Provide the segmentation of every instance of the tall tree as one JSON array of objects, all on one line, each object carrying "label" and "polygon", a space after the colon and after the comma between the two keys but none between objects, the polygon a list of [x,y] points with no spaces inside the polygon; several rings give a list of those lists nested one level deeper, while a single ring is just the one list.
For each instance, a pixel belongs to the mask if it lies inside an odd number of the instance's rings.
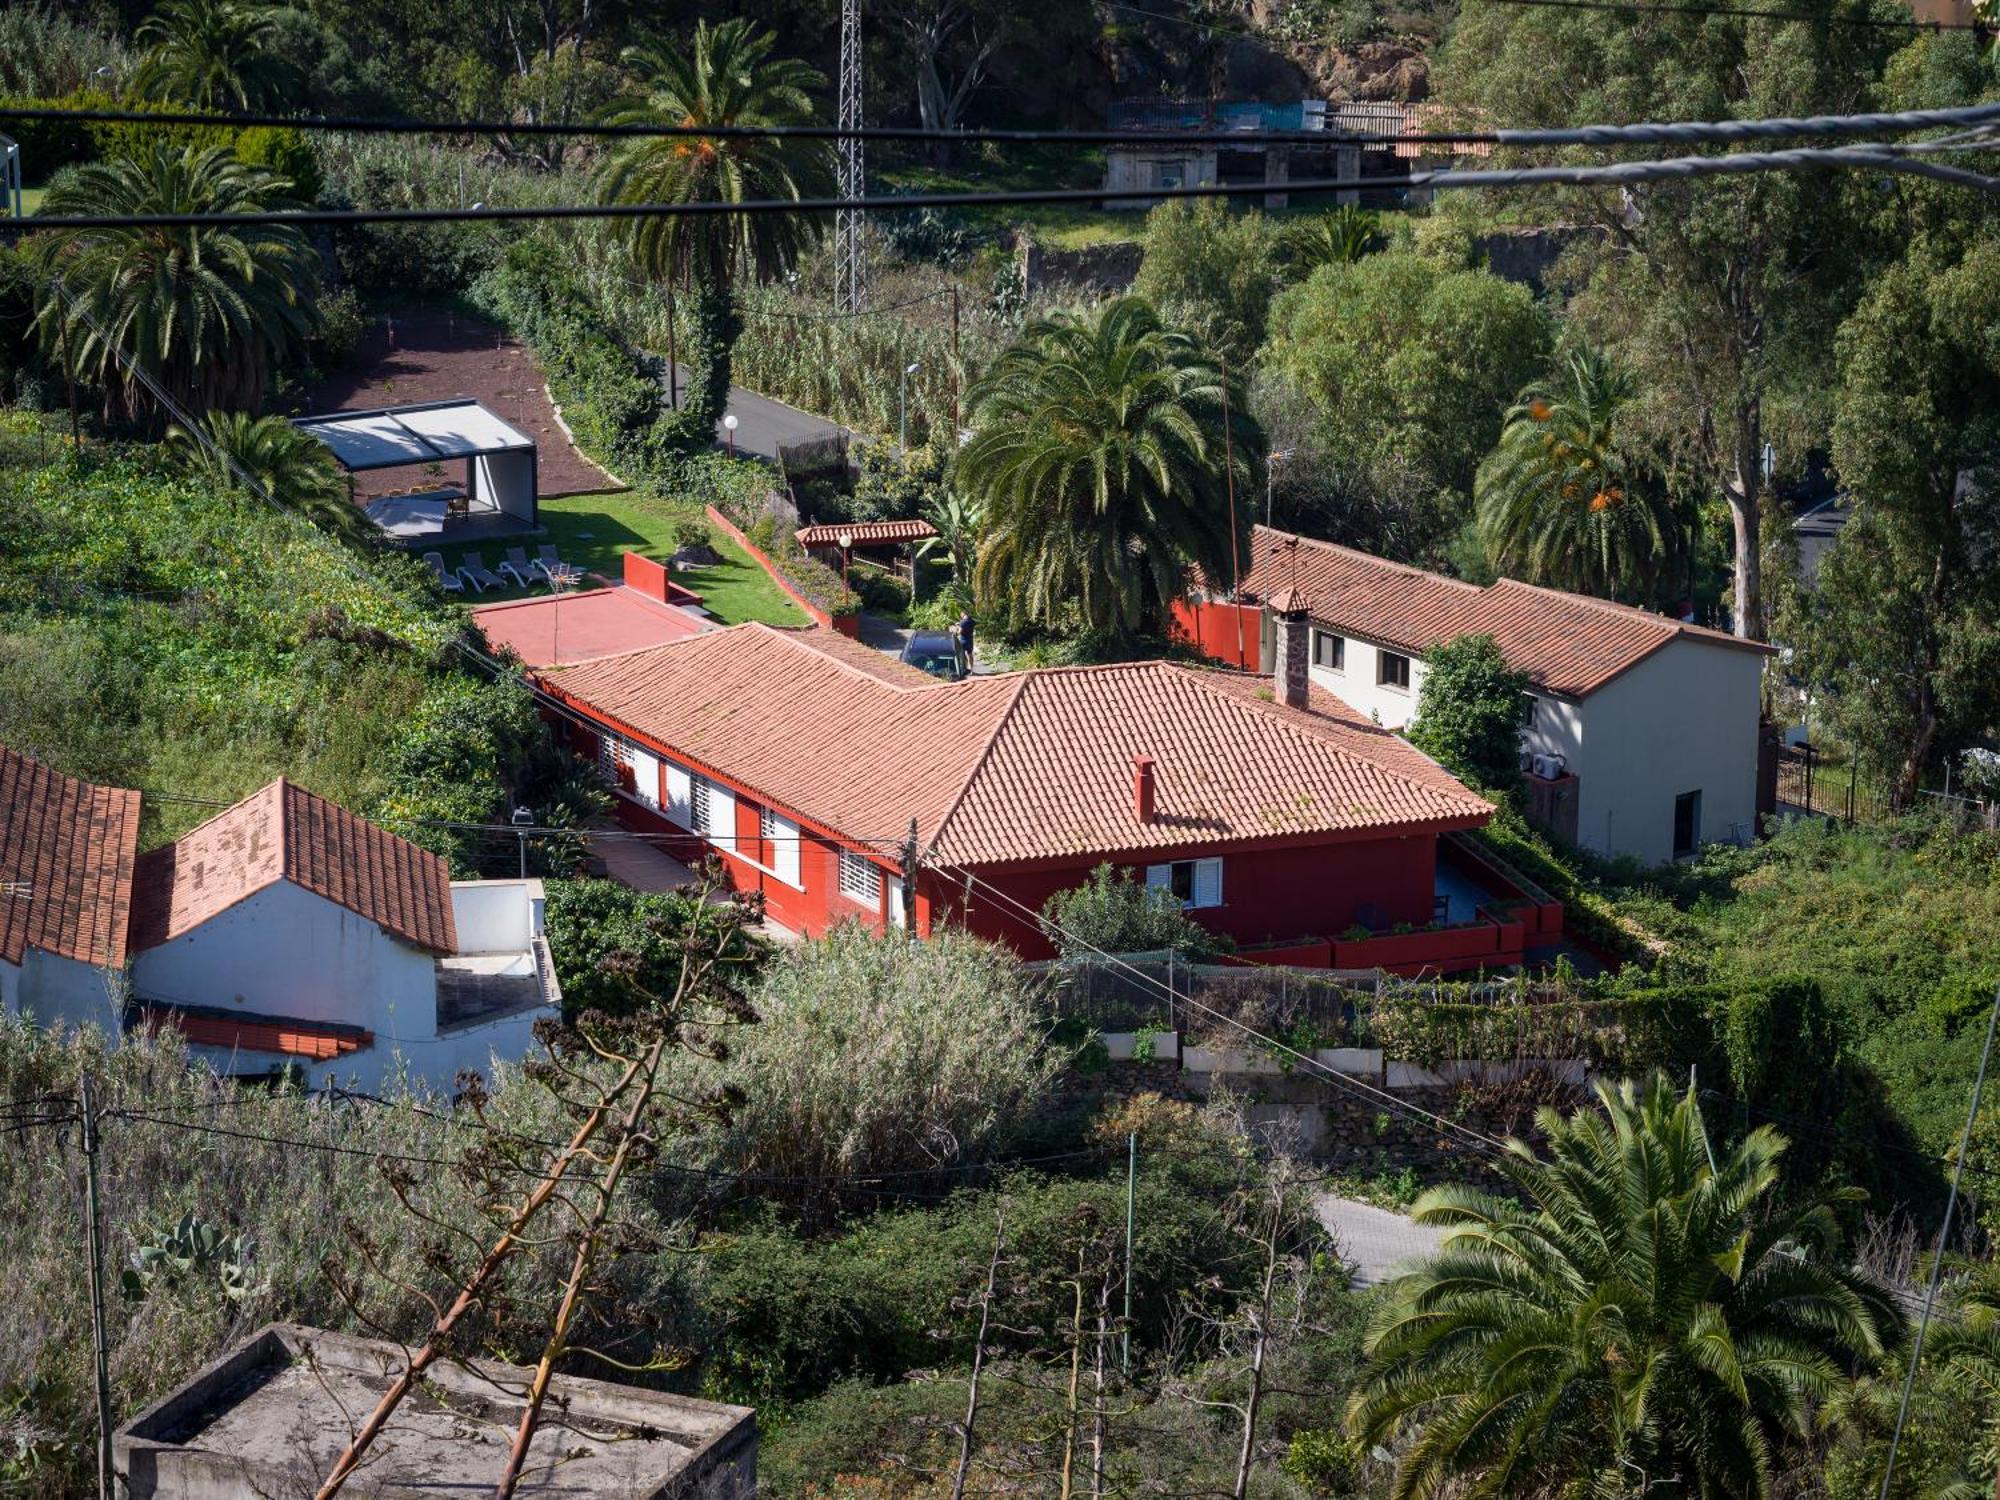
[{"label": "tall tree", "polygon": [[[983,505],[987,528],[977,561],[981,596],[999,602],[1015,624],[1057,629],[1076,627],[1124,640],[1163,629],[1168,606],[1184,592],[1191,566],[1216,579],[1231,577],[1243,539],[1262,435],[1245,410],[1242,390],[1194,340],[1166,325],[1149,301],[1130,296],[1107,303],[1094,317],[1064,312],[1031,323],[968,394],[974,436],[958,456],[957,481]],[[1231,530],[1228,464],[1234,460],[1239,504]]]},{"label": "tall tree", "polygon": [[1246,362],[1263,341],[1271,299],[1277,288],[1276,270],[1280,238],[1272,223],[1256,210],[1235,212],[1218,200],[1171,200],[1153,209],[1146,218],[1143,259],[1132,289],[1185,323],[1204,328],[1233,362]]},{"label": "tall tree", "polygon": [[[1809,420],[1820,393],[1827,335],[1856,290],[1864,237],[1856,234],[1855,200],[1875,189],[1850,177],[1765,174],[1542,194],[1534,201],[1555,221],[1588,228],[1570,257],[1569,271],[1583,284],[1574,311],[1589,335],[1635,371],[1646,395],[1642,414],[1728,508],[1734,544],[1734,625],[1740,635],[1761,636],[1764,629],[1760,526],[1766,488],[1764,446],[1778,424]],[[1467,6],[1436,75],[1442,98],[1518,126],[1820,114],[1868,108],[1895,29],[1656,10],[1582,12],[1479,4]],[[1807,0],[1786,15],[1872,15],[1877,0]]]},{"label": "tall tree", "polygon": [[[791,265],[825,230],[819,216],[797,214],[711,215],[625,220],[635,262],[642,273],[655,281],[692,284],[696,351],[702,367],[682,409],[688,435],[705,442],[728,400],[732,348],[742,328],[734,287],[739,276],[768,279]],[[666,42],[625,49],[624,60],[639,78],[642,94],[609,115],[614,125],[799,126],[814,119],[812,92],[824,86],[825,77],[803,62],[771,58],[777,35],[738,18],[714,24],[700,22],[688,48]],[[831,196],[834,181],[832,155],[824,143],[782,137],[628,138],[608,155],[599,179],[600,195],[612,203],[681,203]]]},{"label": "tall tree", "polygon": [[[314,324],[319,258],[299,231],[289,226],[199,226],[52,231],[38,244],[45,280],[37,321],[46,348],[104,391],[108,413],[146,419],[166,416],[152,392],[123,366],[127,358],[162,387],[170,399],[197,414],[219,407],[255,408],[278,366],[301,353]],[[145,155],[86,164],[51,188],[44,205],[51,214],[100,215],[189,214],[222,215],[263,211],[281,198],[288,184],[272,174],[243,164],[225,147],[200,150],[157,143]]]},{"label": "tall tree", "polygon": [[1459,1185],[1431,1189],[1415,1206],[1417,1220],[1449,1231],[1438,1253],[1395,1283],[1368,1340],[1369,1370],[1347,1413],[1358,1443],[1393,1445],[1398,1454],[1393,1495],[1649,1493],[1755,1497],[1770,1494],[1779,1443],[1806,1434],[1815,1407],[1896,1340],[1900,1316],[1884,1292],[1840,1262],[1833,1199],[1774,1204],[1784,1138],[1761,1126],[1716,1159],[1692,1089],[1681,1096],[1658,1074],[1650,1085],[1598,1083],[1598,1109],[1538,1114],[1547,1156],[1514,1139],[1497,1167],[1518,1196],[1503,1197]]},{"label": "tall tree", "polygon": [[203,109],[261,110],[282,105],[300,81],[296,68],[276,49],[275,7],[238,0],[171,0],[139,27],[134,40],[147,50],[133,78],[133,88],[141,97],[190,104]]},{"label": "tall tree", "polygon": [[1629,374],[1593,349],[1570,352],[1561,377],[1530,385],[1510,410],[1497,447],[1481,466],[1475,483],[1480,534],[1494,567],[1528,581],[1613,598],[1645,596],[1668,562],[1676,522],[1662,480],[1626,428],[1635,386]]},{"label": "tall tree", "polygon": [[1833,687],[1828,709],[1845,735],[1909,802],[1926,770],[2000,719],[2000,337],[2000,249],[1988,239],[1958,257],[1927,244],[1877,278],[1866,298],[1840,328],[1833,458],[1854,513],[1810,588],[1797,596],[1797,633],[1810,679]]}]

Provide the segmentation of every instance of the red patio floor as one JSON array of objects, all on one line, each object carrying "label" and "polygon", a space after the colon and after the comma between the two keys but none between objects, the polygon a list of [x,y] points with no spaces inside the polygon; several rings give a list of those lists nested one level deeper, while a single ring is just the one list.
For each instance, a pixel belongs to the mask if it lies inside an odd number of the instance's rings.
[{"label": "red patio floor", "polygon": [[525,666],[532,668],[566,665],[647,648],[690,636],[706,628],[701,618],[678,607],[663,604],[628,586],[615,586],[581,592],[528,598],[475,607],[471,612],[493,648],[511,648]]}]

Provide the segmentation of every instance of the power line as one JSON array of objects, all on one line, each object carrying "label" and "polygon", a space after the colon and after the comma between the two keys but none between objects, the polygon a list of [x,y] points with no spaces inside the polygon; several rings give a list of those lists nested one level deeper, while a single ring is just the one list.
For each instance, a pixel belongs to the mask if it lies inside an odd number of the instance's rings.
[{"label": "power line", "polygon": [[1767,10],[1723,5],[1662,5],[1638,3],[1634,0],[1487,0],[1492,4],[1669,16],[1686,15],[1743,18],[1822,25],[1934,32],[1957,31],[1983,32],[1989,29],[1984,23],[1927,21],[1915,19],[1844,15],[1817,15],[1807,12]]},{"label": "power line", "polygon": [[[963,208],[1344,193],[1396,189],[1498,189],[1543,185],[1631,185],[1714,176],[1748,175],[1775,171],[1861,169],[1917,175],[1989,193],[2000,193],[2000,179],[1908,156],[1893,145],[1808,148],[1596,164],[1484,169],[1448,168],[1368,177],[1296,178],[1283,182],[1236,182],[1118,191],[1101,188],[928,193],[889,198],[764,199],[728,202],[578,204],[543,206],[372,210],[310,209],[229,214],[167,213],[59,216],[0,221],[0,230],[17,236],[31,232],[136,228],[269,227],[319,225],[624,220],[838,213],[844,210],[899,211],[917,208]],[[1995,143],[1980,141],[1967,149],[1989,149]]]}]

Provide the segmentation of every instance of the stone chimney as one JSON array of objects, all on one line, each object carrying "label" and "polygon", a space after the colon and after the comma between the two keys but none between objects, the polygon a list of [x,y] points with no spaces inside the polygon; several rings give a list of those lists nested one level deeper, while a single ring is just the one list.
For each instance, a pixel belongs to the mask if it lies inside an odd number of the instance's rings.
[{"label": "stone chimney", "polygon": [[1274,617],[1274,641],[1273,662],[1276,700],[1297,710],[1306,708],[1309,700],[1310,631],[1308,599],[1297,589],[1289,586],[1271,599],[1269,605]]},{"label": "stone chimney", "polygon": [[1140,755],[1135,757],[1133,764],[1134,776],[1134,809],[1137,820],[1142,823],[1149,823],[1154,818],[1156,799],[1155,763],[1150,756]]}]

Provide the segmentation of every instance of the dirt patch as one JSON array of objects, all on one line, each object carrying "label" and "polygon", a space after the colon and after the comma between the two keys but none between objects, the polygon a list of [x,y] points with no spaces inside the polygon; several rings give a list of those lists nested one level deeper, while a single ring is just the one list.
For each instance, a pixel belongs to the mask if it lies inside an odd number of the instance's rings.
[{"label": "dirt patch", "polygon": [[[429,311],[376,318],[364,338],[354,366],[306,390],[298,407],[299,413],[365,409],[472,397],[538,442],[539,492],[545,497],[618,489],[620,485],[576,450],[559,424],[539,370],[526,348],[496,327],[452,313]],[[404,491],[423,478],[421,469],[404,467],[354,475],[356,497],[363,500]]]}]

